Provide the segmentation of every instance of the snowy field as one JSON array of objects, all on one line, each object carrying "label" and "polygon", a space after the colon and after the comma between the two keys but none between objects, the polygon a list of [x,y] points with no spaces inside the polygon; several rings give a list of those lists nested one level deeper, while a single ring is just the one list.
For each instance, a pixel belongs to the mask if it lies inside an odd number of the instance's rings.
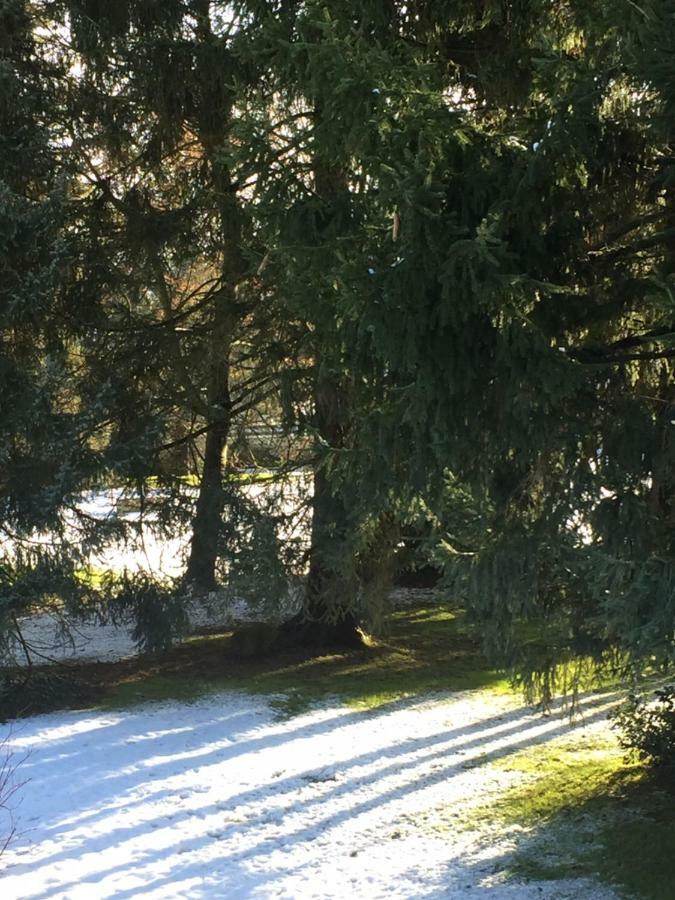
[{"label": "snowy field", "polygon": [[[72,621],[66,633],[59,620],[48,614],[43,614],[21,619],[22,635],[39,654],[38,661],[93,660],[110,662],[135,656],[139,653],[132,637],[133,619],[117,624],[100,624],[96,619]],[[262,611],[251,606],[242,598],[233,598],[224,593],[211,595],[206,600],[188,601],[186,605],[189,622],[188,635],[207,628],[227,628],[260,620]],[[434,590],[397,588],[390,593],[389,602],[392,608],[399,609],[414,604],[432,604],[436,595]],[[290,606],[277,609],[277,618],[288,617],[298,609]],[[19,645],[14,648],[14,662],[19,665],[26,665]]]},{"label": "snowy field", "polygon": [[[131,616],[119,623],[100,624],[95,617],[70,621],[65,631],[59,619],[49,614],[44,614],[22,618],[21,623],[22,635],[32,648],[40,654],[39,661],[92,660],[111,662],[137,655],[138,651],[132,636],[134,622]],[[242,599],[213,595],[211,599],[204,601],[186,601],[186,607],[189,623],[188,634],[196,632],[201,628],[221,627],[226,628],[238,624],[253,621],[260,615]],[[13,661],[20,666],[27,663],[18,644],[13,648]]]},{"label": "snowy field", "polygon": [[[130,529],[125,540],[112,541],[106,549],[91,556],[89,562],[95,572],[144,573],[159,581],[178,578],[184,572],[191,532],[186,526],[170,538],[156,531],[157,514],[151,510],[143,515],[123,505],[137,503],[137,494],[117,488],[87,492],[77,507],[91,519],[125,522]],[[131,617],[117,624],[102,624],[97,618],[72,620],[64,630],[62,619],[47,613],[20,618],[22,634],[39,662],[80,659],[117,660],[135,655],[137,651],[131,636],[134,624]],[[302,472],[282,483],[264,482],[247,485],[242,490],[249,502],[287,517],[277,530],[280,539],[302,543],[308,535],[305,501],[311,494],[311,483]],[[223,592],[204,599],[185,601],[191,632],[208,627],[225,627],[261,619],[261,611],[250,606],[245,599]],[[21,646],[17,642],[13,652],[13,661],[20,666],[26,663]],[[298,610],[290,603],[280,607],[275,612],[280,619]],[[49,544],[48,534],[36,537],[36,542]],[[5,541],[5,550],[11,550],[11,542]],[[73,532],[75,536],[75,519],[73,515]]]},{"label": "snowy field", "polygon": [[[192,703],[155,704],[116,713],[65,712],[29,718],[0,728],[19,767],[14,775],[18,788],[10,803],[17,834],[1,861],[0,900],[78,900],[186,898],[340,898],[484,898],[490,900],[549,898],[612,900],[612,892],[586,881],[513,883],[505,875],[518,835],[495,823],[470,832],[458,826],[472,805],[498,803],[500,793],[524,775],[490,766],[489,762],[568,732],[568,721],[562,714],[545,718],[518,705],[514,698],[471,692],[393,703],[374,712],[356,712],[335,703],[281,722],[275,707],[260,697],[228,692]],[[54,658],[118,659],[135,653],[129,627],[78,622],[70,641],[61,638],[49,616],[34,616],[21,624],[32,645]],[[172,543],[154,536],[151,521],[139,524],[137,541],[114,547],[92,563],[101,568],[141,570],[172,577],[181,572],[188,534],[177,535]],[[223,597],[189,608],[192,627],[233,624],[258,616],[244,601]],[[605,731],[608,699],[588,700],[579,731]],[[104,518],[113,515],[120,498],[109,493],[85,497],[87,515]],[[430,591],[400,591],[391,598],[392,606],[431,602]],[[0,809],[0,840],[10,821]]]},{"label": "snowy field", "polygon": [[[3,857],[2,900],[119,900],[173,898],[482,898],[496,900],[556,898],[610,900],[614,894],[586,881],[513,883],[503,876],[516,836],[495,823],[482,833],[454,827],[470,805],[498,802],[499,793],[523,775],[491,767],[488,762],[569,731],[562,713],[545,718],[517,705],[514,698],[469,692],[394,703],[375,712],[358,712],[335,704],[281,722],[265,700],[231,692],[188,704],[156,704],[117,713],[65,712],[30,718],[4,728],[16,758],[27,756],[15,777],[24,782],[13,799],[17,835]],[[607,699],[587,700],[580,731],[606,730]]]}]

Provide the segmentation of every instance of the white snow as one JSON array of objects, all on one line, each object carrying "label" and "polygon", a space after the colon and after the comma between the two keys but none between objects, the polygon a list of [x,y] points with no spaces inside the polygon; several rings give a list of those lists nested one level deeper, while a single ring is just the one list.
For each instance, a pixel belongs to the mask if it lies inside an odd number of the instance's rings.
[{"label": "white snow", "polygon": [[[184,571],[191,531],[187,526],[177,528],[171,537],[157,530],[157,513],[150,508],[141,516],[137,508],[138,494],[121,488],[85,492],[78,503],[79,512],[98,520],[123,521],[134,525],[124,539],[111,540],[105,548],[90,556],[89,563],[95,572],[144,573],[158,580],[177,579]],[[126,622],[102,624],[95,615],[88,619],[69,620],[67,629],[59,615],[43,613],[20,618],[21,632],[29,646],[37,652],[37,661],[55,661],[67,659],[93,659],[111,661],[135,655],[137,651],[131,636],[134,624],[130,616]],[[262,481],[243,486],[242,491],[251,503],[283,515],[276,531],[281,539],[303,546],[308,534],[307,498],[311,493],[311,480],[306,472],[297,472],[282,482]],[[251,606],[242,598],[225,591],[197,600],[185,600],[191,632],[205,627],[230,625],[260,619],[261,610]],[[277,616],[283,618],[296,611],[290,598],[287,604],[278,603]],[[11,655],[18,665],[25,665],[25,655],[17,642]],[[48,544],[54,539],[47,534],[33,535],[34,542]],[[70,539],[76,538],[76,517],[72,514]],[[9,554],[13,549],[13,541],[3,541],[3,550]],[[150,502],[160,491],[150,490],[147,497]],[[195,489],[185,488],[186,495],[196,495]]]},{"label": "white snow", "polygon": [[[433,829],[429,824],[441,810],[446,822],[471,804],[490,802],[519,775],[485,763],[568,731],[569,724],[561,713],[545,718],[521,706],[512,698],[481,692],[469,692],[394,703],[373,713],[330,704],[281,722],[266,699],[235,693],[220,694],[191,704],[156,704],[117,713],[68,712],[30,718],[5,730],[16,759],[28,754],[15,777],[26,781],[17,794],[17,835],[3,859],[2,900],[77,900],[187,898],[482,898],[500,900],[562,897],[610,900],[612,892],[586,881],[513,883],[503,877],[515,837],[496,824],[484,833]],[[604,730],[608,698],[586,698],[582,731]]]},{"label": "white snow", "polygon": [[[112,540],[104,550],[92,556],[90,562],[97,570],[145,572],[157,578],[178,578],[183,574],[188,553],[191,531],[188,525],[176,526],[171,537],[157,530],[157,512],[150,506],[141,517],[137,491],[118,488],[86,492],[77,504],[79,512],[95,519],[125,522],[132,526],[124,540]],[[241,486],[241,492],[253,506],[281,517],[276,530],[280,539],[305,546],[309,532],[307,500],[311,495],[311,477],[305,472],[300,471],[287,476],[283,482],[269,481],[255,482]],[[162,492],[156,489],[148,491],[146,499],[149,503],[162,496]],[[196,501],[197,492],[194,488],[184,487],[185,497]],[[74,530],[77,517],[73,514],[71,521]]]},{"label": "white snow", "polygon": [[[244,694],[224,693],[192,703],[155,704],[117,713],[67,712],[30,718],[0,729],[19,766],[14,776],[18,789],[11,800],[17,832],[2,860],[1,900],[73,900],[201,898],[358,898],[484,898],[488,900],[532,900],[538,898],[613,900],[612,891],[586,881],[513,883],[504,877],[517,836],[497,823],[482,832],[433,828],[433,821],[451,822],[471,805],[493,802],[520,775],[487,765],[490,761],[567,732],[569,723],[562,714],[545,719],[505,697],[473,692],[393,703],[375,712],[357,712],[334,703],[282,722],[270,702]],[[78,623],[71,642],[60,639],[49,616],[35,616],[21,624],[29,641],[54,657],[115,659],[134,653],[128,627]],[[92,561],[102,568],[137,569],[172,576],[180,573],[187,537],[179,533],[171,543],[157,537],[146,519],[135,542],[114,546]],[[243,602],[214,597],[210,606],[191,606],[192,627],[246,620],[258,614]],[[101,517],[112,515],[121,497],[94,493],[82,500],[89,515]],[[588,699],[582,730],[604,730],[607,699]],[[392,599],[395,606],[420,597],[418,592],[401,592]],[[8,824],[0,808],[0,841]]]},{"label": "white snow", "polygon": [[[113,661],[136,656],[138,651],[132,637],[134,621],[130,615],[126,622],[101,624],[96,618],[72,620],[65,630],[62,621],[48,613],[22,618],[21,623],[22,636],[39,655],[37,661],[89,660]],[[229,596],[227,592],[213,593],[204,598],[185,601],[189,624],[187,635],[196,633],[203,629],[219,627],[225,629],[261,619],[261,610],[251,605],[243,598]],[[414,589],[398,588],[390,593],[389,602],[392,608],[399,608],[415,603],[419,604],[435,602],[436,592],[429,589]],[[276,619],[288,617],[298,610],[290,604],[280,605],[276,611]],[[22,666],[27,662],[18,643],[13,650],[13,661]]]},{"label": "white snow", "polygon": [[[41,614],[23,618],[20,622],[22,635],[32,649],[39,653],[38,662],[45,661],[82,660],[115,661],[136,655],[138,651],[132,637],[134,622],[131,616],[116,624],[110,623],[102,624],[94,617],[69,621],[66,630],[60,618],[47,614]],[[188,633],[195,633],[198,629],[218,626],[226,628],[237,623],[249,621],[256,617],[256,611],[250,608],[243,599],[214,594],[207,600],[186,601],[189,624]],[[13,659],[19,665],[26,665],[21,648],[18,644],[13,649]]]}]

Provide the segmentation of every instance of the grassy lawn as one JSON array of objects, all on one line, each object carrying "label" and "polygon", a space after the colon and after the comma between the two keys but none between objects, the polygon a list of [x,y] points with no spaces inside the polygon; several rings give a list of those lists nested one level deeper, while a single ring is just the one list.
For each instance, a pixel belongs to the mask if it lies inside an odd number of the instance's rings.
[{"label": "grassy lawn", "polygon": [[468,812],[464,827],[482,827],[495,821],[513,828],[518,846],[509,870],[520,877],[552,880],[577,876],[597,878],[611,885],[620,896],[642,900],[671,900],[675,895],[675,778],[659,776],[626,760],[616,741],[603,737],[580,739],[571,734],[546,745],[524,750],[494,764],[503,769],[523,774],[523,779],[488,806],[480,806]]},{"label": "grassy lawn", "polygon": [[71,663],[43,669],[44,679],[38,678],[36,688],[20,700],[24,714],[66,707],[121,708],[153,700],[187,700],[221,690],[240,690],[271,696],[281,715],[295,714],[330,696],[356,708],[375,708],[393,700],[436,691],[484,688],[500,692],[511,691],[507,676],[489,668],[461,612],[441,606],[425,609],[407,609],[393,613],[386,635],[359,649],[322,655],[299,651],[268,655],[257,651],[256,644],[265,645],[265,626],[245,628],[240,634],[222,630],[194,636],[161,656],[135,658],[109,663]]},{"label": "grassy lawn", "polygon": [[393,613],[388,635],[358,650],[323,655],[295,652],[271,655],[257,655],[248,648],[242,656],[242,637],[225,632],[193,637],[161,658],[151,662],[130,661],[106,666],[98,671],[95,665],[87,667],[104,690],[103,704],[109,707],[122,706],[151,699],[186,698],[217,690],[232,689],[273,696],[275,705],[285,714],[299,712],[324,699],[333,697],[353,707],[374,708],[393,700],[435,691],[486,688],[502,692],[511,690],[505,675],[489,668],[464,623],[463,614],[443,607],[406,610]]}]

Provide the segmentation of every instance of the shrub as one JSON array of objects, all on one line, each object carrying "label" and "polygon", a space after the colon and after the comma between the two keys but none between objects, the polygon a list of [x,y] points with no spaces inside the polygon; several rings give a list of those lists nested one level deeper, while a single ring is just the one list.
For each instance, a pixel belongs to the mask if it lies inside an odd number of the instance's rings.
[{"label": "shrub", "polygon": [[620,744],[626,750],[651,765],[661,767],[670,767],[675,774],[675,685],[669,685],[654,692],[654,697],[650,702],[635,694],[631,695],[615,718],[615,725],[621,733]]},{"label": "shrub", "polygon": [[13,807],[11,802],[12,798],[22,785],[16,778],[16,772],[19,764],[9,748],[9,735],[0,740],[0,857],[5,852],[16,832]]}]

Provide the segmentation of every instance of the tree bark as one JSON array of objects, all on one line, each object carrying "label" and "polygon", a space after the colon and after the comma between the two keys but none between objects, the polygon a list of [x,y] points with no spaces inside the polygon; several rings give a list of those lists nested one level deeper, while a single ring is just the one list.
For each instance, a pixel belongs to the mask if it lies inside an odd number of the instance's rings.
[{"label": "tree bark", "polygon": [[[356,608],[358,587],[355,562],[350,547],[352,516],[339,489],[335,490],[326,471],[325,454],[349,446],[349,387],[346,376],[334,373],[339,368],[340,360],[325,360],[325,348],[331,346],[331,335],[322,335],[318,328],[314,353],[315,374],[313,404],[313,422],[317,438],[317,452],[315,461],[308,579],[302,612],[281,627],[281,642],[305,646],[349,648],[363,646],[363,640]],[[348,190],[343,172],[334,164],[316,159],[314,165],[315,191],[323,201],[329,217],[338,215],[339,202]]]},{"label": "tree bark", "polygon": [[[209,388],[209,405],[214,412],[206,435],[203,465],[195,514],[192,525],[192,534],[186,580],[200,591],[210,591],[216,588],[216,562],[218,555],[218,542],[224,503],[224,494],[222,482],[222,460],[229,433],[230,420],[229,373],[229,329],[227,319],[219,323],[217,314],[211,342],[212,361]],[[216,340],[216,335],[220,335],[222,343]]]},{"label": "tree bark", "polygon": [[[193,520],[189,559],[186,572],[186,581],[200,591],[210,591],[216,588],[216,566],[225,495],[223,488],[223,456],[231,425],[230,375],[230,355],[236,327],[240,317],[237,288],[248,270],[241,250],[242,230],[242,215],[231,173],[223,161],[232,111],[232,98],[224,100],[217,92],[211,97],[211,83],[208,71],[203,74],[199,109],[196,115],[196,130],[209,166],[214,204],[218,217],[221,245],[221,289],[215,294],[211,332],[207,351],[209,358],[207,393],[208,413],[204,458],[195,515]],[[197,22],[197,37],[203,44],[218,44],[210,23],[210,3],[206,0],[192,0]]]}]

